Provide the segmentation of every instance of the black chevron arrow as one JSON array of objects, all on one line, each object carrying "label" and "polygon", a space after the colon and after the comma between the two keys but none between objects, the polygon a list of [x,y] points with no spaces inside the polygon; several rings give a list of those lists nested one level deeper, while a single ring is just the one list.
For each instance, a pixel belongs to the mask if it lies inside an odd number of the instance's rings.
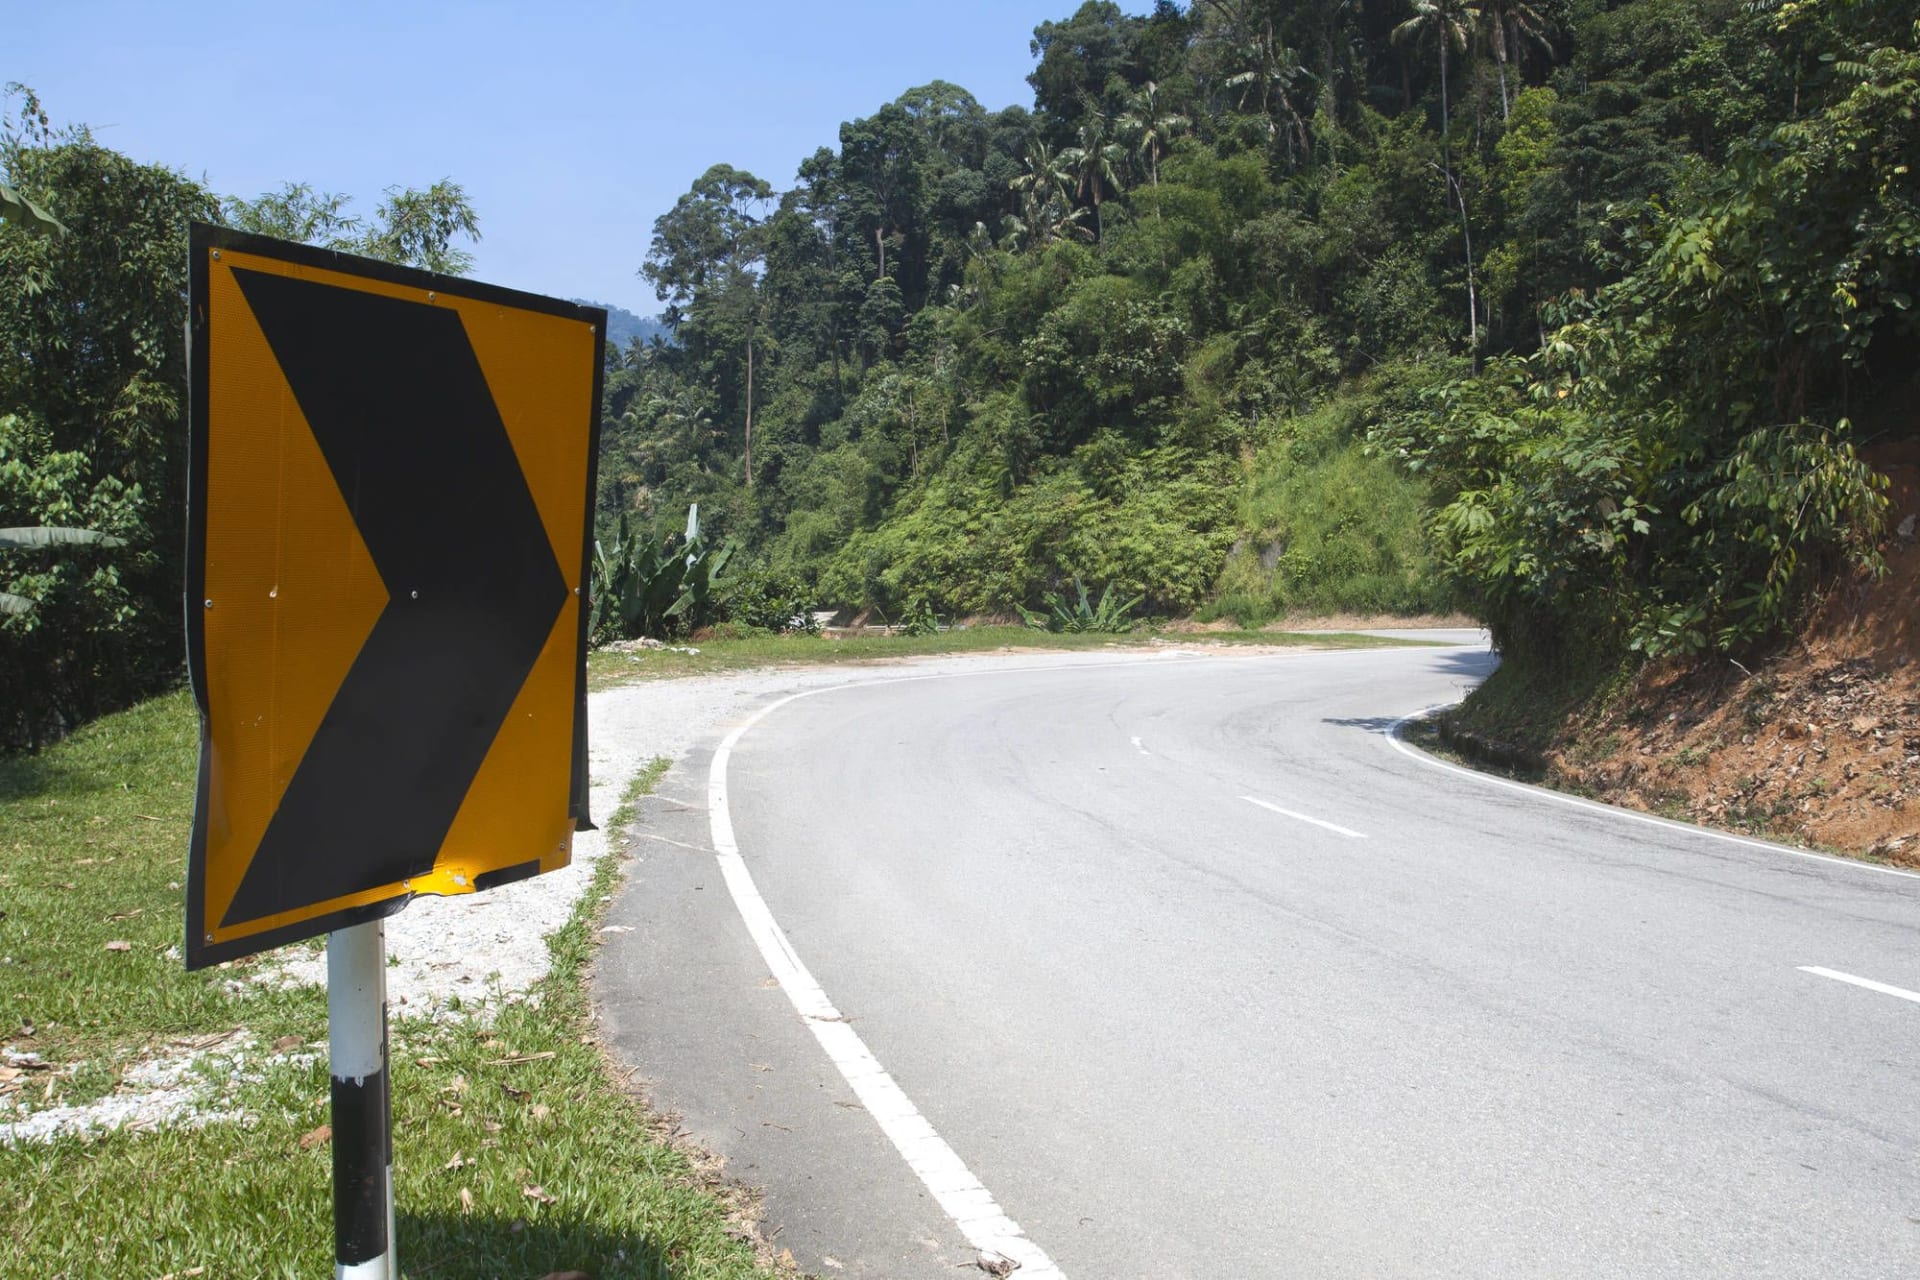
[{"label": "black chevron arrow", "polygon": [[568,590],[487,383],[458,315],[452,310],[294,278],[237,269],[233,273],[287,380],[390,596],[293,775],[222,921],[226,927],[429,872],[465,796],[567,598]]}]

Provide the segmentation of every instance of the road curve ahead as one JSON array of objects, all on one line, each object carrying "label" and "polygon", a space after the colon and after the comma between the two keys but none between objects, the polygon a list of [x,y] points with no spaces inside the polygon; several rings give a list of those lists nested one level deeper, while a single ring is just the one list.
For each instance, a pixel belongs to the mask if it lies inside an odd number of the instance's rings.
[{"label": "road curve ahead", "polygon": [[[1492,665],[1484,649],[1457,647],[1078,663],[853,685],[785,702],[740,734],[718,771],[741,863],[804,972],[1006,1217],[1067,1277],[1914,1277],[1920,1271],[1920,879],[1632,818],[1449,770],[1396,746],[1386,732],[1402,715],[1457,698]],[[812,1269],[848,1275],[952,1277],[972,1247],[799,1018],[742,921],[710,851],[706,756],[675,771],[620,901],[598,979],[612,1042],[740,1177],[766,1186],[769,1227]]]}]

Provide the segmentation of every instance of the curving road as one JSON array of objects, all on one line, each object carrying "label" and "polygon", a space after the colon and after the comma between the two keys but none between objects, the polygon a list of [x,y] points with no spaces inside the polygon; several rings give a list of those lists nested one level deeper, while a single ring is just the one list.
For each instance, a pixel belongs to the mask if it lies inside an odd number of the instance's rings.
[{"label": "curving road", "polygon": [[[980,1224],[954,1221],[964,1194],[922,1182],[901,1151],[941,1176],[943,1147],[1025,1249],[1026,1274],[1074,1277],[1913,1277],[1920,1261],[1920,879],[1631,817],[1441,767],[1389,738],[1400,716],[1457,698],[1492,665],[1483,646],[1226,657],[1052,661],[857,684],[786,701],[675,772],[648,814],[596,979],[610,1044],[739,1179],[765,1188],[767,1231],[821,1274],[951,1278],[979,1254]],[[718,833],[785,940],[756,939],[714,852]],[[918,1114],[887,1114],[891,1098],[828,1057],[862,1045]],[[831,1005],[799,1017],[808,976]]]}]

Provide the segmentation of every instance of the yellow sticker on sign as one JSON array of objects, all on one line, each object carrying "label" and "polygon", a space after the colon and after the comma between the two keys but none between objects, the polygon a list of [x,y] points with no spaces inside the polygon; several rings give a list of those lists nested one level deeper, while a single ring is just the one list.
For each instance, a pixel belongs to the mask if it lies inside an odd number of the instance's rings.
[{"label": "yellow sticker on sign", "polygon": [[196,224],[193,230],[188,603],[189,667],[202,718],[202,750],[189,871],[187,965],[193,969],[388,914],[417,893],[464,893],[567,865],[574,830],[588,828],[585,746],[586,598],[605,312],[592,308]]}]

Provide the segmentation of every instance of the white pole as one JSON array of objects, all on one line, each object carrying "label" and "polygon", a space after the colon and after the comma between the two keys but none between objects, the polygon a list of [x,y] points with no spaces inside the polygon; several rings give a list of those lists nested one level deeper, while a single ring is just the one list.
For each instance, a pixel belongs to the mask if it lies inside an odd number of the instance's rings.
[{"label": "white pole", "polygon": [[384,924],[378,920],[333,932],[328,938],[328,989],[336,1280],[395,1280],[398,1274],[392,1243],[393,1227],[391,1124],[387,1042]]}]

